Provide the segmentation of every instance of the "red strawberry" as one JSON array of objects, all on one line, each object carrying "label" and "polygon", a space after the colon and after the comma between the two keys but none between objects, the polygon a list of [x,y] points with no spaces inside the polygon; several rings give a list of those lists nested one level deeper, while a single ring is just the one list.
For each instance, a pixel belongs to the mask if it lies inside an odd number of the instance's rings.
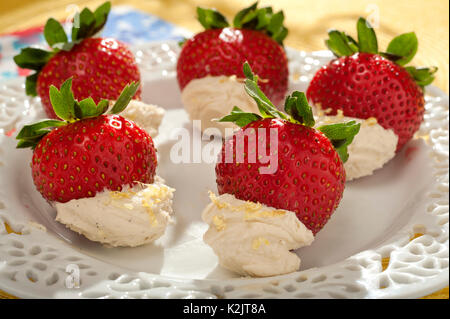
[{"label": "red strawberry", "polygon": [[[72,42],[68,42],[68,39],[61,25],[55,19],[49,19],[44,29],[44,35],[52,51],[47,51],[34,48],[24,48],[14,59],[17,65],[37,72],[27,77],[26,86],[27,95],[39,95],[47,115],[51,118],[57,118],[49,98],[49,87],[53,85],[59,88],[63,82],[69,78],[73,78],[74,98],[81,100],[90,96],[97,103],[102,99],[116,100],[120,94],[123,87],[128,83],[140,81],[140,73],[132,53],[125,44],[110,38],[92,38],[105,24],[110,8],[109,1],[101,6],[93,13],[88,9],[84,9],[76,20],[80,23],[79,28],[72,29]],[[140,88],[135,98],[140,99]],[[90,23],[94,20],[94,24]]]},{"label": "red strawberry", "polygon": [[[103,100],[97,105],[89,98],[79,102],[74,100],[71,90],[71,78],[61,85],[60,92],[52,85],[50,89],[50,96],[56,114],[66,121],[49,120],[26,126],[19,133],[16,139],[19,139],[18,148],[30,147],[34,149],[31,166],[34,184],[43,197],[49,201],[65,202],[75,199],[90,197],[106,189],[111,190],[121,190],[124,185],[132,185],[136,182],[153,183],[157,161],[154,145],[151,137],[134,123],[116,114],[124,109],[135,93],[140,84],[133,84],[125,88],[121,96],[108,114],[102,114],[108,109],[108,100]],[[56,127],[50,131],[45,128]]]},{"label": "red strawberry", "polygon": [[[285,109],[288,114],[278,111],[257,86],[256,79],[249,71],[243,71],[247,76],[246,91],[254,98],[262,112],[263,117],[256,114],[243,112],[236,107],[231,114],[221,119],[221,121],[232,121],[243,128],[224,142],[219,162],[216,166],[217,183],[219,194],[228,193],[239,199],[257,202],[279,209],[283,209],[295,212],[300,221],[315,234],[323,227],[337,207],[342,197],[345,181],[345,172],[343,164],[348,155],[346,149],[359,130],[359,124],[352,122],[321,127],[319,131],[313,128],[314,119],[310,108],[303,93],[295,92],[286,99]],[[270,153],[274,162],[269,163],[276,166],[274,172],[264,174],[261,168],[268,167],[267,159],[262,157]],[[270,129],[277,130],[276,140],[270,140]],[[272,149],[275,142],[279,145],[276,149]],[[245,134],[248,138],[244,139]]]},{"label": "red strawberry", "polygon": [[286,55],[282,43],[287,34],[287,29],[282,25],[284,17],[282,11],[273,15],[271,7],[257,9],[255,4],[239,12],[233,22],[233,27],[230,27],[225,18],[218,11],[199,8],[197,10],[199,21],[207,30],[197,34],[184,43],[177,64],[177,77],[180,88],[183,89],[191,80],[202,78],[208,75],[217,76],[223,75],[228,76],[235,75],[239,78],[244,78],[242,71],[242,64],[247,61],[261,80],[260,85],[264,93],[276,104],[281,103],[286,94],[288,83],[288,68]]},{"label": "red strawberry", "polygon": [[410,67],[404,67],[413,57],[417,50],[417,39],[414,33],[403,34],[393,39],[385,53],[379,53],[376,36],[373,30],[364,19],[360,18],[357,25],[359,43],[344,33],[333,30],[329,32],[330,39],[326,42],[328,46],[339,58],[332,61],[317,72],[308,87],[307,96],[310,102],[318,105],[323,109],[331,109],[330,114],[335,114],[340,108],[346,116],[364,119],[374,117],[383,128],[393,130],[399,138],[397,146],[397,152],[411,139],[420,126],[424,113],[424,101],[423,86],[432,83],[434,69],[429,69]]}]

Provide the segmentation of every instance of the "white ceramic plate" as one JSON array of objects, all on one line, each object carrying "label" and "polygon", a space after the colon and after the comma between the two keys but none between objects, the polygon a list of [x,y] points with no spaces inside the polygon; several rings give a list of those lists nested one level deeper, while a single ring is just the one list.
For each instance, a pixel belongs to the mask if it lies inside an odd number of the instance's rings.
[{"label": "white ceramic plate", "polygon": [[[72,232],[54,221],[55,212],[34,189],[29,168],[31,151],[16,150],[13,130],[44,116],[39,100],[25,97],[21,79],[0,85],[0,130],[12,137],[0,133],[0,288],[18,297],[35,298],[326,298],[414,298],[424,296],[448,285],[448,180],[448,97],[436,87],[427,88],[425,120],[419,133],[396,158],[372,176],[347,183],[344,197],[338,209],[310,247],[298,250],[302,263],[300,271],[288,275],[266,278],[239,278],[218,266],[215,254],[201,239],[208,226],[201,221],[200,214],[208,202],[208,190],[216,191],[214,163],[173,164],[169,159],[170,148],[177,141],[172,138],[174,128],[184,127],[193,130],[182,107],[175,77],[175,66],[178,50],[176,43],[155,43],[134,49],[143,77],[143,100],[165,107],[167,112],[155,142],[159,150],[159,173],[176,191],[174,201],[176,223],[168,228],[166,234],[154,244],[136,248],[106,248]],[[288,49],[290,72],[290,90],[304,90],[315,71],[332,57],[328,51],[308,53]],[[385,257],[390,257],[389,267],[383,271],[381,261]],[[7,233],[4,222],[21,234]],[[411,240],[416,232],[424,235]]]}]

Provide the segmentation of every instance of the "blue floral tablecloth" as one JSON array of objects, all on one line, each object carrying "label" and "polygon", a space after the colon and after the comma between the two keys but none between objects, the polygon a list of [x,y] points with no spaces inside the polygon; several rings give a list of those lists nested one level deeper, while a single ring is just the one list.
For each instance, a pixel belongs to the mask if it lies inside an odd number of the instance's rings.
[{"label": "blue floral tablecloth", "polygon": [[[112,9],[102,34],[105,37],[113,37],[128,44],[133,45],[154,41],[169,40],[180,40],[189,35],[187,30],[180,28],[157,17],[126,6],[119,6]],[[18,68],[12,58],[19,52],[21,48],[32,45],[42,47],[47,47],[42,31],[44,26],[7,34],[0,35],[0,82],[13,78],[29,75],[30,71]],[[64,23],[66,30],[70,29],[69,23]]]}]

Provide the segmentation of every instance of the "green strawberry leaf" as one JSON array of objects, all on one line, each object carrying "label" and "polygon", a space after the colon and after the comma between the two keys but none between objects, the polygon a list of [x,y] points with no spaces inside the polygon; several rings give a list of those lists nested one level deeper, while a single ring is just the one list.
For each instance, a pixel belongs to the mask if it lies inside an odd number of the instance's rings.
[{"label": "green strawberry leaf", "polygon": [[37,48],[28,47],[21,49],[20,53],[13,58],[16,64],[20,67],[26,69],[30,69],[40,71],[54,54],[55,53],[51,52]]},{"label": "green strawberry leaf", "polygon": [[104,114],[108,110],[109,106],[109,100],[104,99],[97,103],[97,109],[96,114],[93,115],[93,117],[95,117]]},{"label": "green strawberry leaf", "polygon": [[267,7],[260,10],[258,10],[257,13],[257,24],[255,28],[257,30],[263,29],[264,28],[270,24],[273,12],[271,7]]},{"label": "green strawberry leaf", "polygon": [[356,40],[352,37],[348,35],[343,32],[343,36],[344,34],[347,40],[348,44],[354,53],[359,52],[359,45]]},{"label": "green strawberry leaf", "polygon": [[228,115],[218,120],[218,122],[230,122],[234,123],[240,127],[243,127],[252,122],[262,119],[260,115],[252,113],[248,113],[235,106],[232,110],[230,115]]},{"label": "green strawberry leaf", "polygon": [[188,39],[187,38],[183,38],[183,39],[177,42],[177,43],[180,48],[183,47],[183,46],[186,42]]},{"label": "green strawberry leaf", "polygon": [[54,47],[57,43],[59,45],[64,44],[68,42],[68,39],[66,34],[61,24],[56,20],[50,17],[49,21],[48,19],[44,28],[44,36],[47,42],[50,47]]},{"label": "green strawberry leaf", "polygon": [[107,19],[111,9],[111,3],[108,1],[98,7],[94,12],[95,22],[95,29],[94,34],[101,30],[103,28],[107,21]]},{"label": "green strawberry leaf", "polygon": [[53,127],[57,127],[65,125],[66,123],[62,121],[56,120],[46,120],[30,125],[25,125],[21,130],[16,137],[16,139],[20,140],[22,139],[26,140],[33,139],[41,135],[43,131],[43,129]]},{"label": "green strawberry leaf", "polygon": [[312,109],[309,105],[306,96],[303,92],[296,91],[292,93],[292,95],[287,97],[285,101],[285,112],[290,115],[293,119],[299,123],[312,128],[315,124],[314,115],[313,117]]},{"label": "green strawberry leaf", "polygon": [[350,56],[359,51],[359,48],[355,40],[344,33],[336,30],[331,30],[328,32],[329,38],[325,42],[329,50],[333,52],[336,57],[346,56]]},{"label": "green strawberry leaf", "polygon": [[237,28],[241,28],[244,21],[244,23],[249,21],[249,18],[245,18],[248,14],[255,11],[257,7],[257,1],[250,6],[239,11],[234,18],[233,22],[233,26]]},{"label": "green strawberry leaf", "polygon": [[233,21],[233,25],[235,28],[239,28],[257,30],[266,33],[270,37],[281,45],[283,45],[283,41],[286,37],[288,33],[287,28],[283,25],[284,19],[284,14],[282,10],[274,14],[271,7],[257,8],[257,1],[250,6],[239,11],[236,15]]},{"label": "green strawberry leaf", "polygon": [[245,77],[250,80],[258,82],[257,81],[258,77],[254,75],[250,66],[248,62],[245,62],[243,66],[243,72]]},{"label": "green strawberry leaf", "polygon": [[17,143],[16,148],[20,149],[21,148],[32,148],[34,150],[38,143],[42,137],[40,139],[32,140],[21,140]]},{"label": "green strawberry leaf", "polygon": [[267,97],[261,90],[257,84],[258,78],[257,76],[253,74],[252,70],[248,62],[245,62],[243,66],[243,72],[246,77],[245,84],[245,90],[249,96],[253,98],[255,101],[261,114],[265,118],[272,118],[276,117],[284,119],[287,119],[287,116],[283,113],[279,111],[276,107]]},{"label": "green strawberry leaf", "polygon": [[367,20],[361,17],[359,17],[357,24],[358,39],[359,47],[359,51],[362,52],[377,54],[378,52],[378,47],[377,38],[374,30]]},{"label": "green strawberry leaf", "polygon": [[273,39],[280,44],[283,45],[283,40],[286,38],[288,33],[288,29],[283,25],[284,19],[284,14],[281,10],[280,12],[273,14],[271,18],[270,22],[267,28],[268,32],[272,39]]},{"label": "green strawberry leaf", "polygon": [[72,33],[71,37],[72,41],[81,40],[88,37],[92,35],[92,31],[95,27],[96,21],[94,14],[88,8],[84,8],[80,13],[76,13],[74,20],[79,22],[79,25],[74,24],[72,28]]},{"label": "green strawberry leaf", "polygon": [[430,84],[434,81],[435,77],[434,74],[437,72],[438,68],[436,67],[427,68],[425,67],[418,67],[408,66],[410,67],[405,67],[406,71],[408,72],[418,85],[422,87],[422,88]]},{"label": "green strawberry leaf", "polygon": [[81,111],[81,117],[78,118],[94,117],[97,113],[97,106],[93,99],[90,97],[85,99],[75,104],[77,105],[77,109],[79,107]]},{"label": "green strawberry leaf", "polygon": [[46,120],[30,125],[26,125],[21,129],[16,137],[17,140],[19,140],[18,145],[17,143],[16,148],[29,148],[30,146],[33,150],[35,147],[44,136],[50,132],[49,128],[59,127],[67,124],[65,122],[57,120]]},{"label": "green strawberry leaf", "polygon": [[63,120],[70,122],[77,120],[74,107],[75,101],[71,87],[72,87],[72,78],[68,78],[61,86],[59,91],[54,85],[50,85],[49,93],[51,104],[52,102],[53,109],[56,115]]},{"label": "green strawberry leaf", "polygon": [[140,86],[140,82],[133,82],[125,86],[120,95],[111,109],[109,113],[112,114],[117,114],[121,112],[127,107],[129,103],[135,95]]},{"label": "green strawberry leaf", "polygon": [[229,26],[229,24],[226,18],[220,13],[217,10],[213,9],[207,9],[199,7],[197,7],[197,12],[198,20],[201,24],[206,30],[211,29],[217,29],[224,28]]},{"label": "green strawberry leaf", "polygon": [[245,79],[245,90],[249,96],[253,98],[257,104],[259,110],[261,114],[264,118],[272,118],[279,117],[277,118],[287,119],[287,116],[283,113],[279,111],[260,89],[257,83],[257,81],[249,79]]},{"label": "green strawberry leaf", "polygon": [[401,56],[386,52],[380,52],[379,54],[385,58],[392,61],[392,62],[397,63],[395,62],[403,58],[402,56]]},{"label": "green strawberry leaf", "polygon": [[348,147],[352,142],[355,136],[360,130],[360,124],[353,121],[349,121],[351,122],[326,125],[322,126],[318,128],[331,142],[334,147],[338,153],[343,163],[347,161],[349,156],[348,151]]},{"label": "green strawberry leaf", "polygon": [[34,73],[26,77],[25,84],[25,90],[27,95],[32,96],[37,96],[37,89],[36,91],[38,74],[37,72]]},{"label": "green strawberry leaf", "polygon": [[105,100],[101,100],[98,104],[95,104],[94,100],[90,97],[79,102],[75,101],[74,108],[75,114],[78,119],[82,119],[96,117],[106,112],[109,106],[109,101],[104,99]]},{"label": "green strawberry leaf", "polygon": [[74,24],[72,28],[72,42],[76,43],[86,38],[91,37],[98,33],[103,28],[107,21],[108,15],[111,9],[111,3],[108,1],[101,5],[93,12],[87,8],[84,8],[81,12],[76,14],[74,18],[74,22],[78,21],[79,25]]},{"label": "green strawberry leaf", "polygon": [[399,65],[405,65],[411,61],[417,52],[418,48],[418,40],[416,34],[413,32],[402,34],[396,37],[390,42],[386,51],[387,55],[401,57],[393,61]]}]

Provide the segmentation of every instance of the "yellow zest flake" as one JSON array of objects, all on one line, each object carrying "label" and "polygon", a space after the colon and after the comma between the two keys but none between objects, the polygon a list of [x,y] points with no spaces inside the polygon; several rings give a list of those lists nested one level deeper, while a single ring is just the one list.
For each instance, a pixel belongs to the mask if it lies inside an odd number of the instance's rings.
[{"label": "yellow zest flake", "polygon": [[115,191],[111,191],[113,192],[109,192],[109,196],[114,199],[120,199],[124,198],[128,199],[131,198],[132,195],[135,195],[135,193],[131,191],[125,192]]},{"label": "yellow zest flake", "polygon": [[218,209],[222,209],[226,208],[234,212],[245,212],[244,220],[247,220],[257,218],[262,218],[282,216],[287,212],[280,210],[264,210],[262,204],[248,201],[244,202],[244,204],[237,206],[233,206],[228,203],[219,200],[215,194],[210,191],[209,194],[211,200],[213,204],[215,204]]},{"label": "yellow zest flake", "polygon": [[221,209],[230,207],[231,206],[227,203],[221,202],[221,201],[217,199],[217,197],[213,192],[209,191],[209,196],[211,200],[217,207],[217,208]]},{"label": "yellow zest flake", "polygon": [[378,123],[376,118],[374,117],[370,117],[364,121],[364,125],[365,124],[369,126],[372,126],[377,124]]},{"label": "yellow zest flake", "polygon": [[125,204],[124,203],[124,207],[127,209],[132,210],[134,209],[134,206],[131,204],[127,204],[129,203]]},{"label": "yellow zest flake", "polygon": [[260,211],[252,211],[246,210],[245,213],[244,220],[248,220],[256,218],[268,218],[281,216],[285,215],[286,212],[281,210],[276,210],[270,211],[266,210]]},{"label": "yellow zest flake", "polygon": [[257,250],[262,245],[260,244],[270,245],[270,243],[266,238],[262,237],[258,237],[258,238],[253,239],[252,244],[252,249]]},{"label": "yellow zest flake", "polygon": [[226,224],[224,220],[223,216],[215,215],[212,220],[214,225],[215,226],[217,231],[221,231],[225,229],[226,228]]},{"label": "yellow zest flake", "polygon": [[158,225],[158,221],[152,209],[152,205],[148,203],[146,199],[143,199],[142,201],[142,205],[146,210],[150,218],[150,222],[152,226],[153,227]]}]

